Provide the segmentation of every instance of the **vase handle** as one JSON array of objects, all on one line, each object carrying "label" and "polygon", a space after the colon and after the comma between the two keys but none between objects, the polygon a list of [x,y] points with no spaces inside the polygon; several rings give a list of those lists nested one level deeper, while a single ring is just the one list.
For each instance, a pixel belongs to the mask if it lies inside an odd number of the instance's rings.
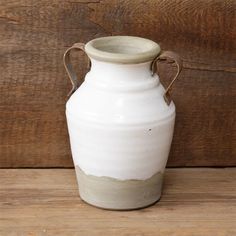
[{"label": "vase handle", "polygon": [[[75,43],[72,47],[68,48],[64,54],[63,59],[64,65],[71,82],[72,86],[72,88],[70,92],[69,91],[68,96],[70,96],[76,91],[79,86],[78,80],[75,72],[72,67],[71,61],[70,58],[70,53],[72,49],[81,50],[84,52],[85,52],[85,44],[83,43]],[[89,66],[88,66],[90,69],[90,59],[89,62]]]},{"label": "vase handle", "polygon": [[168,59],[172,60],[168,63],[175,63],[177,66],[177,72],[176,74],[170,83],[165,90],[165,91],[164,95],[163,95],[166,102],[169,105],[171,101],[170,92],[174,83],[178,77],[182,69],[182,60],[179,55],[171,51],[164,51],[154,59],[151,65],[152,76],[153,75],[154,75],[156,71],[157,67],[157,63],[161,61],[167,61]]}]

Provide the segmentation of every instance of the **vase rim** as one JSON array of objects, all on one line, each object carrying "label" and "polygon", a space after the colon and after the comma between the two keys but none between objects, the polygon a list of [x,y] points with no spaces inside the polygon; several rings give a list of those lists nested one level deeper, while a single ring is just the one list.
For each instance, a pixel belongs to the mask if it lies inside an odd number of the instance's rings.
[{"label": "vase rim", "polygon": [[110,36],[106,37],[102,37],[94,39],[88,42],[85,46],[85,50],[87,54],[90,58],[102,61],[114,63],[125,64],[133,64],[142,63],[146,62],[151,61],[158,56],[161,50],[159,45],[155,42],[151,40],[144,38],[132,36]]}]

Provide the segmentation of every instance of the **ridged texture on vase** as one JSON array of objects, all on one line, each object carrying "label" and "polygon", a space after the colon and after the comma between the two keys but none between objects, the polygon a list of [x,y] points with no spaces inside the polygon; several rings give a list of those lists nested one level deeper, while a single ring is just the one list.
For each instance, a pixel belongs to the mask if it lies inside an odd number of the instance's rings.
[{"label": "ridged texture on vase", "polygon": [[134,179],[144,180],[149,178],[158,172],[163,172],[166,164],[170,147],[172,136],[172,132],[174,124],[174,116],[170,117],[170,119],[160,122],[136,126],[135,127],[122,125],[114,125],[112,126],[99,124],[95,125],[94,123],[73,118],[70,114],[67,114],[68,124],[70,135],[74,164],[80,167],[87,175],[93,175],[98,177],[105,176],[121,180]]}]

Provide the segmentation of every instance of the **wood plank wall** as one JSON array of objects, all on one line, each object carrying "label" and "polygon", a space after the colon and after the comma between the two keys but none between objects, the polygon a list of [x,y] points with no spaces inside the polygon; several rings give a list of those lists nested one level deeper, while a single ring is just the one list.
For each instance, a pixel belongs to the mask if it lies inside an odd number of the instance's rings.
[{"label": "wood plank wall", "polygon": [[[177,117],[176,128],[168,166],[236,166],[236,160],[236,20],[236,0],[228,0],[113,0],[19,0],[0,0],[0,150],[0,167],[67,167],[72,166],[64,110],[66,99],[66,95],[70,88],[70,84],[62,64],[62,56],[65,50],[75,42],[86,42],[97,37],[111,35],[132,35],[146,37],[160,43],[163,50],[173,50],[180,54],[184,61],[184,69],[179,80],[173,90],[173,96],[177,109]],[[72,54],[80,77],[86,72],[86,64],[84,55]],[[161,66],[160,75],[164,84],[168,83],[173,71],[169,66]]]}]

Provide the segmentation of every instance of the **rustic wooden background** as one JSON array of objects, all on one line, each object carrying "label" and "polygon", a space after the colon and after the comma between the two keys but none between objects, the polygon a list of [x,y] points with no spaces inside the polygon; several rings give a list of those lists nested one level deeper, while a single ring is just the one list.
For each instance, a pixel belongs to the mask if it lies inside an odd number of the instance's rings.
[{"label": "rustic wooden background", "polygon": [[[0,167],[71,167],[72,163],[64,112],[66,95],[70,88],[70,84],[62,64],[62,56],[65,50],[75,42],[86,42],[97,37],[111,35],[132,35],[146,37],[160,43],[163,50],[167,49],[175,51],[181,55],[184,61],[184,69],[178,82],[175,86],[173,92],[173,98],[177,107],[177,118],[176,129],[169,161],[169,166],[236,166],[236,23],[236,0],[135,0],[56,0],[0,0],[0,115]],[[77,71],[81,78],[85,72],[85,57],[81,55],[72,55],[80,65]],[[160,69],[160,75],[165,84],[168,83],[173,68],[166,66]]]}]

